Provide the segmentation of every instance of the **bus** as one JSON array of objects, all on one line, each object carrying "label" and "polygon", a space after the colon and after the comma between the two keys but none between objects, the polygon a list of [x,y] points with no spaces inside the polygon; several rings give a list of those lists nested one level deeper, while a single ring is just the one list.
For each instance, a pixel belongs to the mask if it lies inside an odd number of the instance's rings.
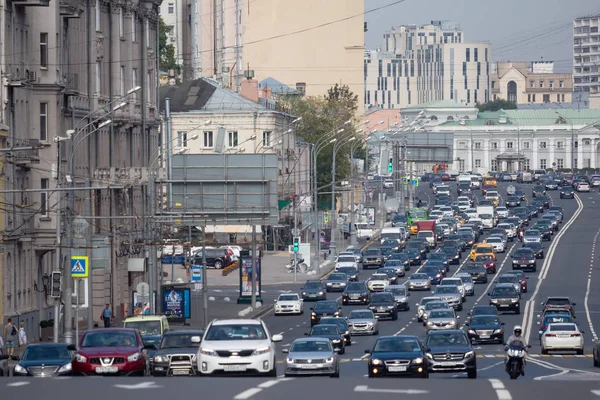
[{"label": "bus", "polygon": [[415,221],[429,220],[429,218],[427,209],[423,208],[409,208],[406,214],[407,216],[407,223],[409,226]]}]

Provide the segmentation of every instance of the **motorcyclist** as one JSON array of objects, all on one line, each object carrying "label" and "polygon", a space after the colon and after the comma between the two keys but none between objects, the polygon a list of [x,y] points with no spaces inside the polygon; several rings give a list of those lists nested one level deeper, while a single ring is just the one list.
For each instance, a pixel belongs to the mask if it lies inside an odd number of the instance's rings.
[{"label": "motorcyclist", "polygon": [[[527,352],[528,347],[522,335],[522,328],[519,324],[513,327],[513,335],[511,335],[506,343],[505,351],[506,349],[507,351],[510,346],[521,347]],[[523,367],[521,373],[523,377],[525,374],[524,370],[525,368],[525,359],[523,359]],[[507,371],[508,371],[508,362],[509,358],[507,357],[505,362]]]}]

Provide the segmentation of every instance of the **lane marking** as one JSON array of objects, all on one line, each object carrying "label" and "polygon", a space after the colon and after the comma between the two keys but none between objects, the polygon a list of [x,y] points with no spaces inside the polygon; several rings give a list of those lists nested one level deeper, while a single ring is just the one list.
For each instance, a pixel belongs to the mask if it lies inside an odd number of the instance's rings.
[{"label": "lane marking", "polygon": [[543,380],[547,378],[551,378],[561,376],[566,374],[569,373],[569,370],[562,370],[562,371],[555,374],[548,375],[544,376],[539,376],[534,378],[534,380],[541,381],[539,380]]},{"label": "lane marking", "polygon": [[10,383],[5,386],[9,387],[18,387],[25,386],[30,384],[30,382],[26,381],[19,381],[21,382],[16,382]]},{"label": "lane marking", "polygon": [[584,301],[584,307],[589,327],[594,340],[597,341],[598,337],[595,331],[591,317],[589,306],[589,298],[591,290],[591,286],[593,269],[595,254],[595,248],[597,241],[599,234],[600,236],[600,231],[599,229],[594,237],[591,255],[590,268],[588,276],[586,291]]},{"label": "lane marking", "polygon": [[502,364],[504,364],[504,361],[501,361],[499,362],[483,368],[478,368],[478,372],[484,371],[493,368]]},{"label": "lane marking", "polygon": [[510,393],[505,387],[503,383],[500,380],[496,379],[489,379],[490,384],[491,384],[493,389],[494,389],[499,400],[512,400],[512,397]]},{"label": "lane marking", "polygon": [[[495,283],[496,278],[499,276],[507,261],[510,257],[506,254],[501,264],[499,270],[498,268],[495,274],[489,274],[493,277],[491,281],[492,282],[489,282],[484,291],[475,302],[473,306],[474,306],[482,300],[484,296],[486,296],[490,289]],[[508,254],[512,253],[512,249],[513,250],[517,243],[513,243],[511,247]]]},{"label": "lane marking", "polygon": [[258,386],[256,387],[265,389],[276,385],[276,384],[280,382],[280,380],[269,380],[258,385]]},{"label": "lane marking", "polygon": [[574,223],[579,215],[583,210],[583,204],[578,195],[573,196],[577,202],[577,209],[568,221],[563,226],[561,230],[554,239],[549,248],[547,253],[540,273],[538,279],[535,290],[529,300],[527,301],[522,323],[526,343],[530,343],[530,338],[533,325],[534,310],[536,298],[538,293],[551,265],[554,254],[562,237]]},{"label": "lane marking", "polygon": [[263,390],[259,388],[250,388],[240,393],[233,398],[236,400],[246,400],[259,393]]}]

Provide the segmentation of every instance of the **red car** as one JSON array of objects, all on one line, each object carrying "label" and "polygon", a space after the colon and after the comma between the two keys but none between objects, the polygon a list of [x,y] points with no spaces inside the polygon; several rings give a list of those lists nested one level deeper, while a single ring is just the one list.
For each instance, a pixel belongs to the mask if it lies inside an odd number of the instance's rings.
[{"label": "red car", "polygon": [[506,274],[513,274],[518,276],[519,282],[521,286],[521,292],[525,294],[528,290],[528,286],[527,282],[528,278],[523,272],[522,270],[514,270],[506,272]]},{"label": "red car", "polygon": [[137,329],[115,328],[87,330],[81,337],[77,351],[72,360],[72,371],[73,375],[94,376],[108,375],[113,376],[129,376],[133,375],[144,376],[148,369],[145,349],[155,349],[154,345],[145,346]]},{"label": "red car", "polygon": [[480,255],[476,257],[474,261],[483,263],[484,266],[489,274],[495,274],[496,272],[496,262],[491,255]]},{"label": "red car", "polygon": [[552,296],[547,298],[546,302],[543,302],[544,309],[552,309],[561,308],[565,309],[569,311],[574,318],[575,316],[575,311],[574,307],[577,303],[572,302],[569,297],[556,296]]}]

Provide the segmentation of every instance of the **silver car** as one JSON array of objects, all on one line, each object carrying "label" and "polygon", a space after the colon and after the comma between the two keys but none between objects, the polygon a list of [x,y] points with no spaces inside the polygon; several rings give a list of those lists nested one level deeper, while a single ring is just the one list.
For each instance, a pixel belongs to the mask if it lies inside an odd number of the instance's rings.
[{"label": "silver car", "polygon": [[292,344],[289,350],[285,349],[281,351],[288,354],[285,365],[284,376],[301,375],[328,375],[332,377],[339,377],[339,362],[337,354],[339,350],[333,348],[330,340],[322,338],[303,338],[301,339],[296,339]]},{"label": "silver car", "polygon": [[528,229],[530,230],[525,231],[523,237],[523,243],[541,243],[542,241],[542,236],[539,230]]},{"label": "silver car", "polygon": [[521,285],[518,276],[514,274],[502,274],[496,279],[495,284],[512,284],[517,292],[517,293],[521,293],[522,291]]},{"label": "silver car", "polygon": [[442,309],[450,309],[451,307],[449,306],[447,302],[443,301],[439,301],[431,302],[425,305],[423,312],[422,318],[423,324],[425,327],[429,317],[430,313],[435,310]]},{"label": "silver car", "polygon": [[431,297],[425,297],[421,299],[420,303],[416,303],[417,309],[417,318],[418,322],[422,322],[422,318],[424,313],[425,307],[428,303],[433,302],[437,302],[442,301],[440,297],[429,296]]},{"label": "silver car", "polygon": [[462,311],[463,308],[462,297],[458,287],[448,285],[450,286],[437,286],[433,294],[441,298],[442,301],[447,302],[449,306],[450,306],[458,311]]},{"label": "silver car", "polygon": [[348,315],[347,319],[350,330],[350,335],[379,335],[379,324],[378,317],[370,310],[352,310]]},{"label": "silver car", "polygon": [[426,331],[437,330],[458,329],[458,317],[453,309],[437,309],[430,312],[428,320],[426,324]]},{"label": "silver car", "polygon": [[474,291],[475,286],[472,277],[469,273],[458,273],[453,276],[456,278],[460,278],[463,284],[467,296],[473,296],[475,293],[475,289]]},{"label": "silver car", "polygon": [[454,286],[458,287],[462,300],[464,301],[466,297],[466,288],[465,288],[461,279],[457,277],[453,277],[449,278],[443,278],[441,282],[440,281],[440,286]]},{"label": "silver car", "polygon": [[414,273],[409,279],[406,283],[408,290],[431,290],[431,279],[427,274],[423,273]]}]

